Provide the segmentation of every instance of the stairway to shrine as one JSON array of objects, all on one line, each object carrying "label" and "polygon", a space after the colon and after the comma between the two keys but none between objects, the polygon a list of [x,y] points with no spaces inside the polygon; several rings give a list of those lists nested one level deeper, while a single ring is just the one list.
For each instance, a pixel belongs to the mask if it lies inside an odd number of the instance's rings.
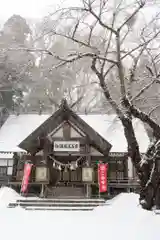
[{"label": "stairway to shrine", "polygon": [[63,211],[92,211],[95,207],[100,206],[106,205],[106,203],[104,199],[77,199],[79,198],[73,199],[75,198],[69,199],[60,198],[54,199],[44,199],[26,198],[24,199],[19,199],[15,202],[13,202],[9,203],[8,208],[14,208],[19,206],[20,207],[24,208],[26,210],[40,210]]}]

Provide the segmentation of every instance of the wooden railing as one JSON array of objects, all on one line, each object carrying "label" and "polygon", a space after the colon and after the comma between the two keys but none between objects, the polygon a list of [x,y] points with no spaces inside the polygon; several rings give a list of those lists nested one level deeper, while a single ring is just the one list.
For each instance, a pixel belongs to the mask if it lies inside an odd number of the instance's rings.
[{"label": "wooden railing", "polygon": [[8,184],[11,179],[11,177],[9,176],[0,176],[0,183],[3,184],[3,183]]},{"label": "wooden railing", "polygon": [[[129,185],[134,186],[138,186],[139,184],[136,178],[108,178],[108,184],[113,186],[120,185],[120,186],[122,185],[131,186]],[[79,185],[83,184],[85,183],[79,180],[75,181],[74,179],[74,181],[68,180],[69,181],[65,180],[58,180],[57,184],[60,185],[72,184]],[[13,176],[11,180],[10,178],[10,181],[15,182],[20,182],[23,180],[21,179],[17,179],[16,176]],[[29,181],[30,183],[34,184],[34,183],[36,184],[37,183],[36,179],[32,177]],[[97,183],[99,182],[95,181],[90,184],[99,184]],[[1,177],[0,180],[1,182]],[[3,178],[2,179],[4,182]],[[48,182],[47,180],[46,182]]]},{"label": "wooden railing", "polygon": [[120,178],[118,179],[108,179],[108,184],[111,185],[123,185],[134,186],[138,186],[139,184],[137,180],[138,179],[132,178],[126,178],[122,179]]}]

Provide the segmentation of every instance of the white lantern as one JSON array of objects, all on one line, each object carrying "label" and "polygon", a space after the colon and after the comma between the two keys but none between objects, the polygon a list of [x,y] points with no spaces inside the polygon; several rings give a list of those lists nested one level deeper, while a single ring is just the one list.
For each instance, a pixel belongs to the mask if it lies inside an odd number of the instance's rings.
[{"label": "white lantern", "polygon": [[62,169],[62,168],[59,164],[58,169],[60,172]]},{"label": "white lantern", "polygon": [[92,182],[93,180],[93,168],[89,167],[86,167],[82,168],[82,181],[85,182]]},{"label": "white lantern", "polygon": [[71,163],[70,168],[71,171],[74,170],[74,167]]},{"label": "white lantern", "polygon": [[36,170],[36,181],[41,181],[39,182],[43,181],[41,182],[46,181],[47,181],[48,173],[48,169],[45,167],[37,167]]},{"label": "white lantern", "polygon": [[78,166],[78,165],[76,161],[72,161],[74,162],[71,162],[70,166],[70,170],[76,170]]}]

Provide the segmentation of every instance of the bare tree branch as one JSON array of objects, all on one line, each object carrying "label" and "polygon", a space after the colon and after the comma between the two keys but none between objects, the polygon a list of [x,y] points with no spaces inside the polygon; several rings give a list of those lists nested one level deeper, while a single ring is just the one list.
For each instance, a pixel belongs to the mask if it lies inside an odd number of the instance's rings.
[{"label": "bare tree branch", "polygon": [[121,97],[122,99],[125,98],[126,94],[125,83],[124,84],[125,79],[124,76],[123,63],[122,65],[121,51],[120,38],[119,31],[116,35],[116,42],[117,58],[117,64],[119,77],[120,83],[120,87]]},{"label": "bare tree branch", "polygon": [[[109,48],[111,43],[112,37],[113,32],[111,30],[109,37],[107,46],[105,51],[104,55],[106,58],[109,50]],[[113,13],[112,24],[112,29],[114,27],[115,17],[116,17],[115,13]],[[105,62],[104,60],[101,66],[101,73],[103,73],[105,64]]]},{"label": "bare tree branch", "polygon": [[114,33],[115,35],[117,31],[113,29],[113,28],[109,26],[105,23],[102,21],[101,16],[98,16],[94,11],[91,5],[90,0],[89,3],[87,5],[88,8],[81,9],[84,11],[88,12],[93,16],[94,16],[97,21],[98,19],[99,24],[104,28],[105,28],[110,31]]},{"label": "bare tree branch", "polygon": [[153,112],[159,108],[160,108],[160,104],[157,105],[151,109],[149,113],[148,112],[149,118]]},{"label": "bare tree branch", "polygon": [[133,19],[137,14],[140,10],[141,9],[144,7],[145,3],[145,1],[141,1],[143,2],[139,3],[139,5],[137,9],[128,17],[118,29],[118,31],[119,33],[121,29],[126,25],[127,25],[128,22],[132,20],[130,19]]},{"label": "bare tree branch", "polygon": [[[97,49],[93,46],[92,46],[90,42],[86,43],[83,41],[79,39],[75,38],[76,31],[73,36],[73,33],[72,36],[66,35],[62,33],[58,33],[58,32],[52,30],[51,32],[55,35],[58,36],[62,37],[75,42],[76,43],[80,45],[91,49],[95,51]],[[73,30],[75,31],[78,29],[74,30],[76,29]]]},{"label": "bare tree branch", "polygon": [[130,101],[133,102],[136,98],[140,97],[143,93],[151,87],[157,80],[155,77],[151,82],[147,84],[133,97],[132,97]]},{"label": "bare tree branch", "polygon": [[152,64],[154,69],[154,74],[152,70],[149,66],[145,66],[149,69],[148,70],[150,69],[150,72],[153,77],[155,74],[155,77],[158,77],[158,74],[155,61],[150,51],[146,48],[146,50],[151,59]]},{"label": "bare tree branch", "polygon": [[70,108],[73,108],[81,102],[84,96],[80,96],[75,102],[71,104]]},{"label": "bare tree branch", "polygon": [[[131,50],[126,52],[121,58],[121,60],[125,59],[127,57],[133,55],[131,54],[143,47],[148,45],[149,44],[160,34],[160,29],[154,36],[145,42],[142,43],[138,45],[134,48]],[[115,66],[115,64],[112,64],[107,70],[104,75],[106,77],[109,73]]]},{"label": "bare tree branch", "polygon": [[149,66],[146,66],[147,69],[151,75],[152,76],[154,76],[154,74],[152,70]]},{"label": "bare tree branch", "polygon": [[95,73],[97,76],[100,82],[100,85],[103,90],[103,92],[107,100],[110,104],[114,110],[117,114],[120,119],[122,119],[124,117],[123,114],[119,108],[115,101],[113,101],[113,100],[105,83],[105,80],[103,75],[98,71],[96,67],[96,63],[97,59],[95,58],[93,58],[91,68]]},{"label": "bare tree branch", "polygon": [[157,138],[160,138],[160,126],[153,120],[149,117],[149,115],[141,111],[136,107],[126,98],[124,101],[125,107],[130,110],[131,114],[136,118],[138,118],[143,122],[148,124],[154,132],[154,136]]},{"label": "bare tree branch", "polygon": [[56,59],[60,61],[60,63],[53,68],[56,68],[61,67],[69,63],[72,63],[85,57],[95,58],[94,57],[96,56],[97,59],[105,61],[116,64],[116,61],[115,61],[111,59],[109,59],[99,55],[97,56],[96,54],[92,53],[86,53],[80,54],[80,53],[76,55],[76,54],[72,54],[73,55],[75,55],[75,56],[76,57],[72,57],[71,58],[71,53],[68,57],[70,58],[62,58],[58,56],[54,56]]}]

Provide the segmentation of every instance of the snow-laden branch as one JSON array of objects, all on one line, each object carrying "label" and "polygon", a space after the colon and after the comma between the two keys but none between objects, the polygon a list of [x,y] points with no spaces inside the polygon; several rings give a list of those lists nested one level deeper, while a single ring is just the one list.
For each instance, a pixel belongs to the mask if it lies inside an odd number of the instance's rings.
[{"label": "snow-laden branch", "polygon": [[135,96],[130,99],[131,103],[132,102],[139,97],[147,90],[155,83],[157,82],[157,78],[153,78],[153,80],[147,84],[141,89],[140,90]]},{"label": "snow-laden branch", "polygon": [[150,118],[148,114],[145,113],[139,109],[130,102],[128,98],[126,98],[122,101],[124,101],[124,104],[127,109],[129,109],[129,110],[134,117],[139,119],[143,122],[148,124],[151,128],[152,130],[153,128],[154,135],[156,138],[160,138],[160,127],[154,120]]},{"label": "snow-laden branch", "polygon": [[96,66],[97,59],[95,58],[93,58],[91,68],[98,78],[100,83],[100,85],[103,90],[103,92],[107,100],[110,104],[114,110],[117,114],[120,119],[124,118],[123,112],[120,109],[116,103],[112,98],[110,94],[109,90],[105,82],[105,79],[102,73],[101,75],[101,72],[99,72]]},{"label": "snow-laden branch", "polygon": [[145,5],[146,1],[142,1],[138,3],[138,7],[136,8],[132,14],[130,14],[130,15],[122,24],[118,29],[119,33],[121,29],[125,26],[139,13],[140,9],[142,9]]}]

